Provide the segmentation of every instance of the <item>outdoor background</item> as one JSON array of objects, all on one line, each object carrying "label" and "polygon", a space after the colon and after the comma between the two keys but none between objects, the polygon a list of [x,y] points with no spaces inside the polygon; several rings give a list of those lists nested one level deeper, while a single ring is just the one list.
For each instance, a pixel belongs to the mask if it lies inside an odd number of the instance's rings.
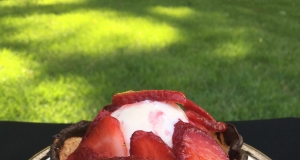
[{"label": "outdoor background", "polygon": [[205,109],[219,121],[246,120],[264,119],[286,117],[300,117],[300,0],[181,0],[35,0],[0,0],[0,120],[19,121],[68,123],[84,119],[91,120],[102,107],[111,102],[111,96],[115,93],[130,90],[155,89],[165,89],[178,90],[184,92],[188,98],[194,101]]}]

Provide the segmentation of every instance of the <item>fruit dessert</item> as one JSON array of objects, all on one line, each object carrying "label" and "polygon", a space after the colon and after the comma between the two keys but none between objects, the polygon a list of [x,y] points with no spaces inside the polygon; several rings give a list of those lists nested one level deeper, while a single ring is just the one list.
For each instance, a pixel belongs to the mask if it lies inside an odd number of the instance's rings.
[{"label": "fruit dessert", "polygon": [[233,125],[222,122],[218,122],[202,108],[187,98],[182,92],[167,90],[143,90],[141,91],[131,91],[115,94],[112,98],[112,103],[104,107],[97,115],[92,122],[86,121],[82,121],[63,130],[57,135],[50,149],[50,158],[53,160],[109,160],[146,160],[148,159],[155,160],[227,160],[231,159],[244,160],[248,158],[241,148],[243,144],[243,139],[238,133]]}]

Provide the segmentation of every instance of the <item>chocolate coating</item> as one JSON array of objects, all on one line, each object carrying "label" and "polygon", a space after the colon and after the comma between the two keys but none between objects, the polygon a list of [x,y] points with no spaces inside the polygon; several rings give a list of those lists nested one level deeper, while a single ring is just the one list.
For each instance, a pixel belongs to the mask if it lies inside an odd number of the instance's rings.
[{"label": "chocolate coating", "polygon": [[243,144],[243,138],[238,132],[234,125],[228,123],[226,124],[228,128],[225,132],[217,132],[215,133],[218,141],[219,141],[220,145],[227,146],[229,147],[228,153],[230,160],[246,160],[248,159],[248,155],[241,149]]},{"label": "chocolate coating", "polygon": [[[241,148],[243,144],[243,139],[241,135],[239,134],[234,125],[230,124],[227,123],[228,129],[224,132],[215,132],[215,135],[216,139],[223,148],[228,148],[228,153],[230,160],[247,160],[248,156],[246,152],[244,152]],[[55,139],[53,144],[50,147],[50,160],[59,160],[59,153],[60,149],[63,145],[65,140],[71,137],[83,137],[87,130],[91,122],[89,121],[81,121],[68,127],[64,129],[58,134],[54,136]]]},{"label": "chocolate coating", "polygon": [[89,121],[81,121],[68,127],[60,131],[62,132],[58,133],[60,134],[54,135],[54,142],[50,147],[49,155],[51,160],[60,160],[59,157],[59,152],[63,145],[66,140],[71,137],[83,137],[85,134],[91,122]]}]

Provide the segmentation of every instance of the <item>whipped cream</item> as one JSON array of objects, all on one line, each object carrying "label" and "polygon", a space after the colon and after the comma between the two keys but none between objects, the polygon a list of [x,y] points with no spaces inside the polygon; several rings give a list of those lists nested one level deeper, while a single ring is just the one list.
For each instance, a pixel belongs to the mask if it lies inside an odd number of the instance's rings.
[{"label": "whipped cream", "polygon": [[117,110],[112,113],[111,116],[119,120],[121,129],[124,137],[127,148],[130,149],[130,139],[133,133],[138,130],[142,130],[148,132],[152,132],[156,135],[160,137],[171,149],[173,145],[172,141],[172,137],[174,130],[174,125],[180,120],[184,122],[188,122],[188,118],[186,116],[184,112],[176,103],[172,102],[165,102],[151,101],[147,100],[131,104],[127,104],[121,107]]}]

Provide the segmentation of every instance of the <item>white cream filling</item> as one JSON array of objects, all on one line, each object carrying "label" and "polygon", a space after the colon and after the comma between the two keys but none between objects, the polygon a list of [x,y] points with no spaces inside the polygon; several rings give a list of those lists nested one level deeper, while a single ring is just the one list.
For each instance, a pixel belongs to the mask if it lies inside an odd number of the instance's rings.
[{"label": "white cream filling", "polygon": [[188,122],[188,118],[186,116],[184,112],[176,103],[170,102],[165,102],[151,101],[147,100],[145,101],[125,105],[121,107],[117,110],[112,113],[111,116],[119,120],[121,129],[123,133],[126,145],[128,150],[130,149],[130,139],[133,133],[138,130],[141,130],[149,132],[150,131],[160,137],[171,149],[173,145],[172,141],[172,137],[174,130],[174,125],[180,120],[184,122]]}]

